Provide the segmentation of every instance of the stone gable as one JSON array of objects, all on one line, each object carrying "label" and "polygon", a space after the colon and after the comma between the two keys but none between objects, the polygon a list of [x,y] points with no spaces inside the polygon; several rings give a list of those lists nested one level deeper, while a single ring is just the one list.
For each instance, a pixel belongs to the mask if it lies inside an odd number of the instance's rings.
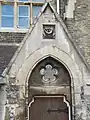
[{"label": "stone gable", "polygon": [[[28,108],[30,108],[30,101],[33,97],[31,96],[38,95],[51,95],[62,94],[66,95],[70,103],[71,113],[71,120],[89,120],[90,118],[90,76],[89,64],[90,64],[90,56],[89,37],[90,39],[89,31],[90,33],[89,26],[89,18],[90,2],[87,0],[77,0],[75,4],[74,18],[71,19],[60,17],[55,11],[52,6],[56,9],[56,1],[54,0],[49,2],[52,4],[47,3],[43,6],[42,10],[38,16],[33,23],[32,26],[24,38],[24,33],[0,33],[1,42],[8,43],[21,43],[20,47],[19,47],[14,56],[13,55],[17,47],[10,46],[2,47],[2,45],[0,49],[2,53],[0,57],[1,59],[1,65],[3,70],[1,68],[1,74],[6,67],[7,67],[6,71],[4,71],[5,75],[3,79],[6,79],[8,84],[6,89],[7,93],[7,97],[6,101],[1,102],[3,105],[5,102],[6,110],[5,120],[8,120],[13,114],[13,119],[20,120],[24,120],[29,119],[28,112]],[[56,80],[58,72],[55,72],[55,68],[60,72],[62,72],[62,77],[64,81],[66,77],[62,70],[59,65],[67,72],[67,79],[70,80],[69,84],[65,86],[59,86],[61,85],[59,80],[60,76]],[[5,94],[5,89],[0,86],[0,91],[1,97],[5,100],[5,96],[2,95]],[[49,71],[49,77],[46,68],[47,68],[54,72]],[[5,49],[9,53],[10,51],[10,56],[6,54]],[[50,80],[52,77],[51,83],[47,81],[47,77]],[[54,80],[59,81],[57,84],[52,82]],[[33,76],[34,72],[39,75]],[[40,70],[44,71],[40,75]],[[46,81],[51,84],[46,85]],[[3,61],[2,56],[4,57],[5,62]],[[13,57],[10,63],[9,62],[12,56]],[[3,107],[0,108],[4,111]],[[50,59],[48,63],[48,58]],[[8,67],[7,66],[8,62],[9,63]],[[69,86],[69,90],[67,86]]]},{"label": "stone gable", "polygon": [[[27,114],[24,114],[26,110],[26,113],[28,113],[28,108],[31,107],[27,105],[31,103],[29,103],[32,97],[32,95],[36,95],[41,94],[46,95],[51,94],[49,95],[55,94],[53,95],[64,93],[62,94],[66,95],[66,90],[63,85],[61,90],[59,83],[59,81],[56,86],[51,84],[48,86],[44,84],[41,86],[39,86],[39,83],[36,87],[35,84],[39,82],[41,77],[39,74],[39,79],[35,79],[38,78],[33,76],[32,84],[29,81],[33,71],[34,71],[35,67],[36,67],[46,59],[49,58],[53,61],[53,59],[54,59],[62,64],[68,72],[68,78],[70,77],[71,80],[70,85],[70,90],[66,87],[68,90],[68,99],[72,101],[69,102],[73,104],[71,106],[72,110],[71,112],[72,114],[72,120],[74,115],[76,120],[81,119],[87,120],[87,112],[86,114],[87,109],[87,105],[86,100],[87,102],[90,95],[87,91],[89,89],[87,85],[89,85],[90,72],[87,64],[80,52],[75,45],[73,40],[69,33],[68,29],[63,21],[55,11],[51,5],[52,4],[46,3],[43,7],[41,12],[37,18],[34,22],[31,29],[29,31],[23,40],[21,44],[13,58],[10,65],[9,70],[7,67],[7,78],[8,76],[9,85],[7,88],[8,93],[7,98],[8,103],[7,106],[10,110],[10,115],[12,112],[11,108],[14,110],[13,115],[14,118],[22,120],[22,116],[23,116],[23,120],[29,117]],[[48,65],[51,66],[50,69],[52,68],[53,64],[49,62],[48,64],[45,63],[43,67],[41,64],[42,70],[43,68],[46,72],[46,68]],[[45,78],[43,83],[45,83],[46,79],[49,78],[48,73]],[[53,73],[50,73],[54,80],[53,74],[57,75],[54,71]],[[63,79],[65,78],[62,75]],[[53,67],[53,69],[51,71],[55,69]],[[72,96],[71,100],[70,96]],[[40,73],[43,75],[45,74]],[[34,86],[33,84],[34,81]],[[84,97],[87,96],[86,98]]]}]

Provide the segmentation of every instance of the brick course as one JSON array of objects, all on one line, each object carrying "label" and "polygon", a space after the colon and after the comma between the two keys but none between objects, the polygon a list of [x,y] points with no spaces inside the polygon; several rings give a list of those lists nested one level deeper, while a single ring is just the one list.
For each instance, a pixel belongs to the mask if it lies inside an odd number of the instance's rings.
[{"label": "brick course", "polygon": [[6,43],[20,43],[24,37],[26,33],[19,33],[15,32],[17,33],[13,32],[0,32],[0,44],[1,42]]}]

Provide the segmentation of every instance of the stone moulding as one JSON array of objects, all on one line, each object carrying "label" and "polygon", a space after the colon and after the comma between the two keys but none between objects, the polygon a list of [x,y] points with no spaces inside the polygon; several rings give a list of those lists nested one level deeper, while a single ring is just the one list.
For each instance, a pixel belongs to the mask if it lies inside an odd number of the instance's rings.
[{"label": "stone moulding", "polygon": [[42,48],[38,49],[31,54],[29,56],[25,61],[24,63],[18,72],[17,77],[16,75],[16,80],[19,80],[19,83],[21,80],[21,83],[26,85],[27,88],[28,86],[28,81],[31,73],[35,66],[42,60],[48,57],[51,57],[57,60],[63,64],[65,66],[69,73],[71,78],[71,83],[72,99],[72,105],[73,103],[72,109],[72,113],[74,116],[75,112],[75,111],[74,107],[76,103],[75,102],[76,98],[77,99],[79,100],[77,101],[78,103],[80,99],[80,95],[76,93],[80,93],[80,86],[76,86],[79,85],[80,85],[82,81],[81,76],[80,77],[79,72],[80,72],[78,66],[69,55],[69,54],[64,51],[63,51],[59,48],[55,46],[45,46]]}]

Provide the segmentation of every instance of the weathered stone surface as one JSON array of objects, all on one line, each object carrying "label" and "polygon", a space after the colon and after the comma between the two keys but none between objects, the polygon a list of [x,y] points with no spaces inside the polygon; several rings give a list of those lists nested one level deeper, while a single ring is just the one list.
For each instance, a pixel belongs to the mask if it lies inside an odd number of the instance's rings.
[{"label": "weathered stone surface", "polygon": [[11,85],[7,86],[7,95],[8,103],[10,104],[14,104],[18,103],[19,99],[19,86],[14,85]]},{"label": "weathered stone surface", "polygon": [[71,35],[73,39],[73,40],[76,44],[80,50],[82,54],[85,58],[89,65],[90,63],[90,1],[88,0],[77,0],[76,3],[75,7],[74,18],[72,19],[68,19],[66,20],[66,24]]},{"label": "weathered stone surface", "polygon": [[4,86],[0,86],[0,120],[4,120],[5,111],[6,99],[6,87]]},{"label": "weathered stone surface", "polygon": [[[54,14],[51,10],[50,8],[47,8],[44,14],[39,18],[38,22],[29,34],[28,38],[24,42],[20,48],[20,51],[17,51],[17,55],[13,62],[13,63],[9,72],[7,75],[8,75],[9,86],[7,88],[7,97],[8,101],[7,108],[7,118],[10,118],[10,114],[12,116],[13,113],[13,117],[17,120],[24,120],[25,117],[27,117],[28,107],[29,102],[31,94],[29,96],[28,93],[28,81],[31,74],[34,68],[39,62],[47,57],[51,57],[62,63],[70,73],[71,81],[72,111],[73,120],[89,120],[90,116],[89,106],[90,98],[87,88],[86,84],[90,81],[90,73],[79,55],[71,42],[65,32],[65,29],[60,21],[55,18]],[[74,19],[68,19],[66,20],[66,24],[70,33],[72,36],[73,40],[76,44],[84,56],[88,63],[89,63],[90,59],[90,38],[90,27],[89,23],[90,21],[89,17],[90,5],[90,1],[88,0],[77,0],[76,5],[76,7]],[[44,23],[52,24],[56,25],[56,38],[53,40],[43,39],[42,36],[42,24]],[[33,94],[38,94],[42,92],[43,95],[54,94],[59,93],[57,88],[53,87],[55,89],[49,88],[51,89],[45,89],[47,88],[41,86],[41,89],[35,88],[33,91],[31,87],[32,93]],[[54,4],[55,9],[56,7],[56,2],[52,0],[52,4]],[[6,37],[5,39],[2,41],[5,41]],[[21,41],[21,37],[19,40]],[[82,91],[82,87],[83,85],[83,89]],[[8,115],[9,112],[9,117]]]}]

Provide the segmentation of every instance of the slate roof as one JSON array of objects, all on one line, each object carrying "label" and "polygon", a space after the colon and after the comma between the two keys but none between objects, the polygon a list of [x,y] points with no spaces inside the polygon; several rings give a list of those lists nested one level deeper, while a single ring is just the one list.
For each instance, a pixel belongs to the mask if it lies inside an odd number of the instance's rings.
[{"label": "slate roof", "polygon": [[17,48],[17,46],[9,46],[3,45],[5,46],[1,45],[0,46],[0,77],[2,73],[9,63],[11,59]]}]

